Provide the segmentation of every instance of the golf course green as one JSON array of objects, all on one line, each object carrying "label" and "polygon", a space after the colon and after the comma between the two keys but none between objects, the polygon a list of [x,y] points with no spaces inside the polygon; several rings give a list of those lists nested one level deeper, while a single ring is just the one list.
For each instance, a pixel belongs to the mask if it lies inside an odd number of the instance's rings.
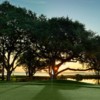
[{"label": "golf course green", "polygon": [[0,84],[0,100],[100,100],[100,86],[98,85],[89,84],[76,82],[70,81],[62,81],[58,80],[60,81],[43,81],[27,82],[4,82],[6,83],[2,82]]}]

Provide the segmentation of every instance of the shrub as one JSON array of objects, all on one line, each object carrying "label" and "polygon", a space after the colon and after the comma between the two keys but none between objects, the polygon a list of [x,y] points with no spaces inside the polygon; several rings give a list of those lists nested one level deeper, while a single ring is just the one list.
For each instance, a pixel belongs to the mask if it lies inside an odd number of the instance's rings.
[{"label": "shrub", "polygon": [[83,80],[83,76],[79,74],[76,74],[75,77],[76,81],[80,81]]}]

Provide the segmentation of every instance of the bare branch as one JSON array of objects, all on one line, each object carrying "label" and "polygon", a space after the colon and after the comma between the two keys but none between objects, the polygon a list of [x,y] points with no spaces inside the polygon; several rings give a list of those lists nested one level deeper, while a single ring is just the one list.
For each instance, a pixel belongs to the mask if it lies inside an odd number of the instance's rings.
[{"label": "bare branch", "polygon": [[83,71],[94,70],[94,68],[82,69],[76,69],[70,68],[66,68],[62,70],[57,73],[57,75],[61,73],[62,72],[63,72],[67,70],[76,71]]}]

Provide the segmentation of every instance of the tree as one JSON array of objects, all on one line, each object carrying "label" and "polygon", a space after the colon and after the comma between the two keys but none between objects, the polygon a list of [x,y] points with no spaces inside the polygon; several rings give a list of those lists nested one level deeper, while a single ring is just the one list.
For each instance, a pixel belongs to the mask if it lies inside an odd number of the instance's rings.
[{"label": "tree", "polygon": [[[92,42],[95,35],[92,31],[88,31],[86,30],[84,25],[81,23],[77,21],[73,21],[67,17],[68,18],[63,18],[65,17],[47,19],[44,15],[37,17],[36,14],[23,8],[13,6],[8,2],[4,2],[4,3],[0,5],[0,45],[0,55],[2,58],[2,65],[7,71],[7,80],[10,80],[10,78],[12,71],[14,71],[16,67],[22,64],[23,65],[27,66],[30,78],[36,71],[36,69],[47,68],[49,73],[52,78],[56,78],[58,74],[68,69],[68,68],[62,69],[64,70],[58,71],[61,66],[61,65],[67,62],[72,62],[81,61],[85,62],[84,58],[85,60],[90,53],[88,53],[88,48],[94,49],[93,48],[93,44]],[[95,53],[95,51],[91,51],[91,53]],[[90,58],[93,56],[89,56]],[[28,59],[31,58],[31,60]],[[96,42],[97,43],[100,41]]]},{"label": "tree", "polygon": [[22,54],[19,60],[18,59],[19,64],[23,66],[24,68],[25,69],[26,69],[31,80],[33,76],[38,70],[46,69],[44,68],[46,67],[48,62],[47,59],[46,59],[41,55],[45,52],[42,52],[42,50],[41,46],[43,46],[43,41],[44,37],[43,36],[47,37],[46,36],[45,32],[46,30],[46,28],[48,28],[46,17],[44,15],[40,15],[42,16],[39,16],[32,26],[34,29],[33,33],[31,33],[28,37],[28,41],[29,39],[28,43],[29,43],[25,49],[25,50]]},{"label": "tree", "polygon": [[[68,18],[69,17],[65,18],[61,17],[62,18],[52,18],[46,21],[48,22],[47,26],[46,24],[44,25],[45,27],[48,26],[45,31],[45,35],[43,32],[42,37],[42,39],[40,39],[40,52],[44,52],[42,53],[41,53],[44,58],[48,60],[48,67],[49,73],[51,77],[56,78],[57,75],[62,72],[68,69],[66,67],[63,71],[58,71],[61,65],[67,62],[75,62],[79,60],[84,56],[85,48],[86,50],[85,46],[91,38],[92,37],[95,35],[90,31],[85,30],[85,26],[77,21],[73,21]],[[41,27],[43,27],[42,25]]]},{"label": "tree", "polygon": [[36,17],[37,16],[30,11],[25,10],[27,9],[21,8],[19,6],[19,8],[12,5],[8,2],[7,1],[3,3],[0,6],[0,45],[1,43],[0,48],[1,49],[0,52],[3,58],[3,63],[4,67],[7,71],[7,81],[11,80],[10,79],[11,74],[15,69],[18,65],[16,62],[20,55],[23,51],[26,45],[28,45],[27,38],[28,35],[25,34],[27,34],[31,32],[32,32],[32,25]]},{"label": "tree", "polygon": [[100,42],[100,36],[95,36],[91,39],[92,40],[88,42],[89,44],[88,43],[86,47],[87,49],[84,55],[84,58],[81,58],[81,60],[82,62],[87,64],[88,67],[95,71],[95,72],[98,77],[98,84],[99,84],[100,70],[100,46],[99,48]]},{"label": "tree", "polygon": [[25,70],[26,69],[27,72],[30,79],[32,80],[34,74],[39,70],[44,69],[44,68],[46,65],[46,64],[45,60],[41,59],[38,55],[37,51],[32,50],[34,49],[28,48],[22,55],[18,61],[20,66],[21,64]]}]

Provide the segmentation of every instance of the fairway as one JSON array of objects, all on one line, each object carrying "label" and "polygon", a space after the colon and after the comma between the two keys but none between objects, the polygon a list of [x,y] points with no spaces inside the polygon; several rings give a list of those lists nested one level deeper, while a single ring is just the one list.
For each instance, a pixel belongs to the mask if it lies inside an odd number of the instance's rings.
[{"label": "fairway", "polygon": [[43,81],[45,82],[26,82],[10,83],[0,83],[0,100],[100,100],[100,86],[96,85],[80,83],[67,81],[63,82],[62,81],[52,82],[48,81],[50,82]]}]

